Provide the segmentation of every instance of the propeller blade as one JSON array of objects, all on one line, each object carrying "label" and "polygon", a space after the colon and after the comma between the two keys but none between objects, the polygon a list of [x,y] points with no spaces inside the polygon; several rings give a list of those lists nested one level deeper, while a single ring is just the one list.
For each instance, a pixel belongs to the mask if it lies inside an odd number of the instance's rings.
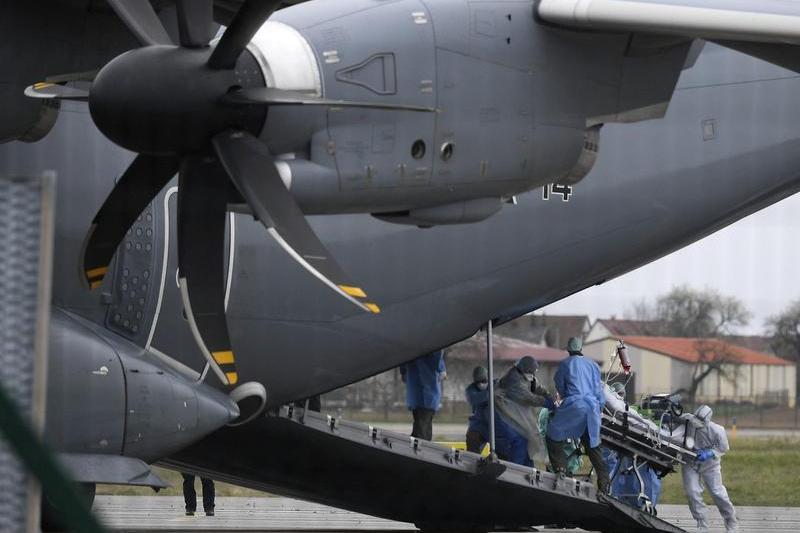
[{"label": "propeller blade", "polygon": [[208,66],[213,69],[233,69],[238,58],[257,31],[280,6],[283,0],[246,0],[228,27],[208,60]]},{"label": "propeller blade", "polygon": [[27,87],[24,91],[25,96],[32,98],[43,99],[73,100],[76,101],[88,101],[89,92],[82,89],[46,82],[41,82]]},{"label": "propeller blade", "polygon": [[231,92],[222,97],[221,103],[235,105],[301,105],[358,108],[424,112],[436,112],[436,108],[421,106],[396,104],[377,102],[360,102],[330,99],[325,99],[298,92],[266,87],[255,87]]},{"label": "propeller blade", "polygon": [[180,171],[178,194],[178,247],[179,283],[185,311],[195,340],[214,371],[223,383],[234,386],[238,381],[238,374],[229,337],[224,304],[225,294],[224,245],[229,184],[224,170],[216,159],[210,157],[190,156],[183,159]]},{"label": "propeller blade", "polygon": [[114,253],[130,227],[145,208],[150,203],[177,172],[179,164],[177,158],[139,155],[131,164],[114,187],[95,217],[87,235],[82,256],[83,260],[82,272],[91,289],[95,289],[101,285]]},{"label": "propeller blade", "polygon": [[185,47],[196,48],[208,46],[209,42],[213,36],[213,0],[177,0],[177,14],[181,46]]},{"label": "propeller blade", "polygon": [[277,242],[301,265],[333,290],[363,310],[378,314],[381,308],[368,300],[365,292],[351,281],[314,233],[301,210],[284,183],[274,164],[274,160],[264,144],[247,132],[225,132],[214,137],[212,141],[218,155],[229,176],[258,218]]},{"label": "propeller blade", "polygon": [[153,8],[149,0],[107,0],[110,5],[117,15],[134,35],[142,46],[157,45],[167,45],[174,44],[165,29]]}]

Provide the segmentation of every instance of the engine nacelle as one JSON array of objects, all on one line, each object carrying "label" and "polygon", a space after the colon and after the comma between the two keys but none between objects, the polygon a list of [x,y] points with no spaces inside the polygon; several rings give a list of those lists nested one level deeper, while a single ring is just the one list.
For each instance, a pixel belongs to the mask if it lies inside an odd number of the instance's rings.
[{"label": "engine nacelle", "polygon": [[144,357],[141,349],[89,322],[54,308],[51,320],[48,377],[46,438],[51,446],[60,453],[122,455],[152,462],[187,446],[235,419],[239,414],[236,404],[222,393],[206,385],[201,385]]},{"label": "engine nacelle", "polygon": [[[384,220],[421,225],[465,223],[483,219],[499,211],[500,200],[552,183],[575,167],[583,148],[586,118],[540,99],[540,87],[550,74],[538,68],[540,50],[535,38],[536,25],[511,25],[508,21],[530,19],[530,5],[522,4],[473,13],[469,4],[457,0],[428,4],[418,0],[378,3],[362,1],[293,6],[278,12],[259,30],[248,47],[269,86],[339,100],[436,109],[432,112],[336,107],[317,108],[271,107],[261,137],[276,155],[291,153],[295,162],[290,162],[292,191],[307,214],[351,212],[372,213]],[[540,121],[538,109],[549,111]],[[381,32],[363,31],[372,27],[381,27]],[[487,199],[492,199],[493,208],[487,209]]]}]

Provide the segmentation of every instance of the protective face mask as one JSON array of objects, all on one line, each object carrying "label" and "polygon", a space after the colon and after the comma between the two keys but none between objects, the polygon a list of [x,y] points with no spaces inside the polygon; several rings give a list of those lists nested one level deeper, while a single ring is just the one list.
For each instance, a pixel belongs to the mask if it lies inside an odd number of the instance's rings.
[{"label": "protective face mask", "polygon": [[528,382],[533,382],[535,378],[535,374],[528,373],[524,373],[523,375]]},{"label": "protective face mask", "polygon": [[488,383],[486,382],[480,382],[476,383],[476,385],[479,390],[484,390],[488,387]]},{"label": "protective face mask", "polygon": [[704,428],[706,425],[706,421],[694,415],[692,415],[690,422],[695,428],[700,429]]}]

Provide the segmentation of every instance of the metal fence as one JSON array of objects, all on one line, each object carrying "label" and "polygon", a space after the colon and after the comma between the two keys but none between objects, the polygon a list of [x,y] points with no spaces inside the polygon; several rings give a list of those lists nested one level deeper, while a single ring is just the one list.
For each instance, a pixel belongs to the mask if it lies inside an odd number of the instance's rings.
[{"label": "metal fence", "polygon": [[[322,396],[323,411],[350,419],[360,420],[392,422],[407,421],[411,416],[405,405],[405,389],[403,384],[372,382],[359,382],[358,387],[350,386]],[[800,408],[775,402],[773,398],[764,398],[763,402],[741,401],[728,397],[716,398],[701,398],[696,402],[684,402],[684,410],[691,413],[699,405],[704,402],[713,408],[715,421],[729,428],[733,427],[772,430],[800,430]],[[466,423],[471,409],[465,400],[443,397],[441,407],[435,419],[441,423]]]},{"label": "metal fence", "polygon": [[[13,177],[0,179],[0,292],[0,383],[16,402],[21,413],[29,419],[37,429],[41,430],[44,420],[44,398],[46,371],[47,330],[50,305],[50,287],[53,216],[54,175],[48,173],[38,178]],[[38,529],[39,509],[39,487],[4,441],[0,440],[0,531],[33,531]]]}]

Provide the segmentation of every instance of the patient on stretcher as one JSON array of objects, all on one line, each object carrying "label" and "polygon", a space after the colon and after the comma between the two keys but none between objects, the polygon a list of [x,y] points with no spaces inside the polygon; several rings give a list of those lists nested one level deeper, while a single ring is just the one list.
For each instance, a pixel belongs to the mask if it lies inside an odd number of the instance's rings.
[{"label": "patient on stretcher", "polygon": [[634,430],[651,435],[662,440],[671,442],[681,447],[685,446],[684,439],[686,431],[686,424],[682,423],[675,424],[671,423],[665,423],[661,425],[646,417],[630,407],[617,393],[612,387],[607,384],[604,387],[605,401],[605,411],[620,421],[624,418],[624,414],[627,413],[629,427]]}]

